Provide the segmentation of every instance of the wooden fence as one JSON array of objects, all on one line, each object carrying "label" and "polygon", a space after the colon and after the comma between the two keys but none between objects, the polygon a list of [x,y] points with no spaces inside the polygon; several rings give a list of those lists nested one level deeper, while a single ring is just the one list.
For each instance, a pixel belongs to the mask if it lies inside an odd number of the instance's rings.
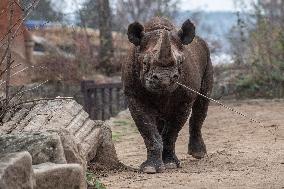
[{"label": "wooden fence", "polygon": [[81,84],[81,90],[83,94],[84,100],[84,106],[85,110],[89,113],[91,119],[96,120],[104,120],[108,119],[113,116],[117,115],[117,113],[123,110],[127,109],[127,104],[124,96],[122,87],[122,83],[95,84],[95,81],[82,81]]}]

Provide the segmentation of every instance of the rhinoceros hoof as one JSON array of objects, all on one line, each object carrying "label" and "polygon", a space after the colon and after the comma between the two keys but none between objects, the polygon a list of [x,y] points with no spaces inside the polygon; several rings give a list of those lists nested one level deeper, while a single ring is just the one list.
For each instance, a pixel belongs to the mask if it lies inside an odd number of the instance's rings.
[{"label": "rhinoceros hoof", "polygon": [[180,162],[176,156],[177,155],[172,155],[174,156],[163,156],[163,161],[166,169],[174,169],[179,168],[181,167]]},{"label": "rhinoceros hoof", "polygon": [[164,163],[161,160],[151,161],[148,160],[146,161],[145,162],[141,164],[140,168],[143,173],[151,174],[160,173],[164,171],[165,169]]},{"label": "rhinoceros hoof", "polygon": [[188,154],[193,156],[194,158],[199,159],[203,158],[206,154],[207,153],[206,148],[206,146],[202,138],[203,137],[199,137],[195,138],[191,138],[188,146]]}]

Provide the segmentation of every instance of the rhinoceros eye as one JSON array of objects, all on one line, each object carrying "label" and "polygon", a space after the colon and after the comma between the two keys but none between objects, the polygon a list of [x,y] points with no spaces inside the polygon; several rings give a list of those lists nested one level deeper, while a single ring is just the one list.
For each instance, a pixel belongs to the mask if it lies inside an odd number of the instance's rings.
[{"label": "rhinoceros eye", "polygon": [[147,53],[143,58],[143,65],[147,65],[148,64],[150,60],[150,57]]},{"label": "rhinoceros eye", "polygon": [[177,59],[177,61],[178,65],[179,65],[183,64],[184,60],[183,56],[179,56]]},{"label": "rhinoceros eye", "polygon": [[143,57],[142,64],[143,62],[143,71],[146,72],[149,70],[150,64],[150,56],[151,55],[147,54]]}]

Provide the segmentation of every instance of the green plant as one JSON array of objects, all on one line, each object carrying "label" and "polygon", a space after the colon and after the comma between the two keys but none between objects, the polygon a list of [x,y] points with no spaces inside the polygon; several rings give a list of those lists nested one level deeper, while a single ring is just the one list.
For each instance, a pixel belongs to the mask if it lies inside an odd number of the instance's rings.
[{"label": "green plant", "polygon": [[106,189],[105,185],[101,183],[101,181],[97,179],[96,175],[92,172],[91,171],[87,171],[86,174],[87,182],[88,186],[94,187],[96,189]]}]

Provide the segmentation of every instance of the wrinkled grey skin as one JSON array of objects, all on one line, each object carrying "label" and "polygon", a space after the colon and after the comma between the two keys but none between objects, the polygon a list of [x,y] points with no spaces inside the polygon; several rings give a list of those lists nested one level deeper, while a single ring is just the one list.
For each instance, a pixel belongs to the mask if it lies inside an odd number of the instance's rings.
[{"label": "wrinkled grey skin", "polygon": [[206,153],[206,148],[202,137],[201,130],[202,124],[206,117],[209,101],[202,97],[195,94],[176,84],[178,82],[190,87],[206,95],[210,95],[212,88],[213,78],[213,74],[209,51],[205,42],[195,35],[195,27],[189,20],[185,21],[180,30],[178,30],[165,18],[155,17],[143,26],[137,22],[130,24],[128,30],[128,37],[130,42],[135,45],[129,51],[127,60],[123,66],[122,77],[124,87],[124,91],[128,101],[131,114],[139,131],[143,138],[147,149],[147,160],[141,166],[141,170],[146,173],[152,173],[161,172],[166,168],[175,168],[180,167],[180,162],[175,153],[175,143],[179,132],[186,121],[192,108],[192,113],[189,121],[190,127],[190,135],[188,147],[188,153],[196,158],[202,158]]}]

